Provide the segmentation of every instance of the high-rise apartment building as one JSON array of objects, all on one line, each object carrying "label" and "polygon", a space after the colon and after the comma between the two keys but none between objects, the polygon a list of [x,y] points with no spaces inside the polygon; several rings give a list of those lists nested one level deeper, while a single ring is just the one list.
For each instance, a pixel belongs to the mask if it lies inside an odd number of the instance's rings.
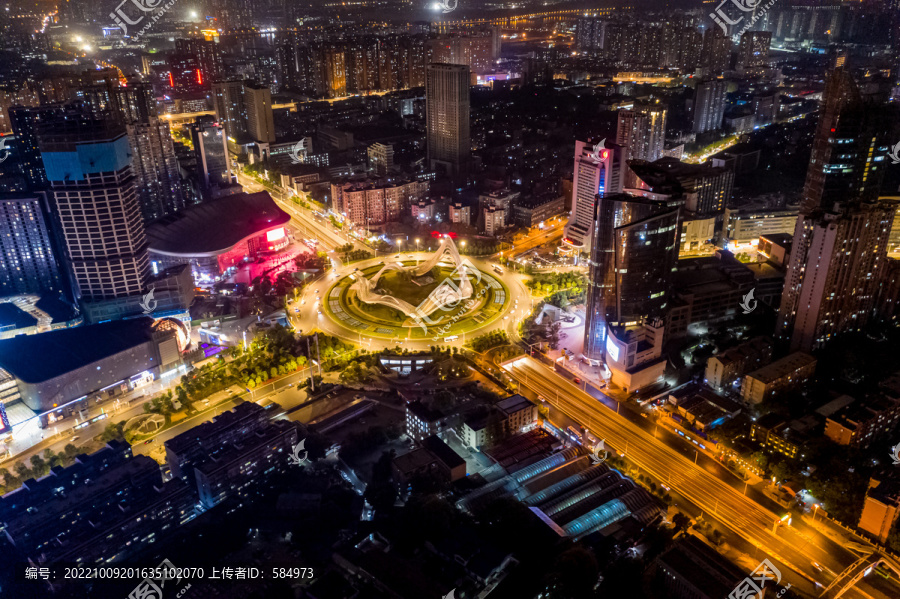
[{"label": "high-rise apartment building", "polygon": [[447,175],[464,179],[468,173],[471,150],[470,129],[470,70],[468,66],[451,64],[429,64],[426,69],[426,97],[427,149],[430,168],[443,170]]},{"label": "high-rise apartment building", "polygon": [[208,84],[221,78],[224,74],[223,52],[216,41],[199,38],[175,39],[176,53],[196,56],[201,73],[201,79]]},{"label": "high-rise apartment building", "polygon": [[18,163],[23,175],[31,188],[40,189],[46,187],[47,181],[37,136],[37,129],[44,122],[53,118],[64,111],[60,104],[34,107],[14,106],[9,109],[10,121],[14,135],[13,147]]},{"label": "high-rise apartment building", "polygon": [[607,22],[601,19],[585,17],[577,19],[576,26],[575,46],[579,51],[587,53],[593,53],[604,48]]},{"label": "high-rise apartment building", "polygon": [[148,222],[185,208],[185,200],[176,156],[168,122],[158,119],[155,100],[150,84],[132,81],[128,86],[117,88],[114,101],[120,119],[124,122],[132,152],[133,167],[136,178],[135,184],[143,217]]},{"label": "high-rise apartment building", "polygon": [[768,66],[769,52],[772,34],[766,31],[747,31],[741,35],[738,54],[737,67],[738,71],[749,71],[766,67]]},{"label": "high-rise apartment building", "polygon": [[[631,110],[618,110],[618,117],[616,143],[624,148],[626,160],[643,160],[652,162],[662,157],[665,139],[665,130],[667,111],[665,107],[657,104],[638,104]],[[634,187],[634,177],[629,169],[626,179],[625,187]]]},{"label": "high-rise apartment building", "polygon": [[836,212],[818,212],[812,216],[801,216],[794,234],[791,256],[776,328],[777,335],[790,343],[791,351],[807,351],[819,348],[841,333],[861,330],[873,316],[879,290],[888,267],[886,252],[897,203],[883,201],[854,203]]},{"label": "high-rise apartment building", "polygon": [[247,131],[250,137],[258,143],[271,143],[275,141],[275,136],[271,94],[269,87],[251,82],[244,84],[243,95],[247,120]]},{"label": "high-rise apartment building", "polygon": [[41,192],[30,194],[0,195],[0,296],[31,293],[57,292],[61,290],[61,279],[45,216],[46,194]]},{"label": "high-rise apartment building", "polygon": [[[677,260],[679,248],[678,239],[679,209],[650,199],[622,194],[614,194],[600,197],[596,201],[592,220],[593,240],[590,259],[585,331],[584,352],[589,359],[603,359],[609,330],[639,325],[664,316],[670,297],[673,269]],[[609,344],[612,361],[622,361],[615,344]]]},{"label": "high-rise apartment building", "polygon": [[719,27],[711,27],[704,33],[700,61],[702,66],[708,75],[716,76],[722,73],[729,68],[729,66],[732,44],[731,38],[725,35]]},{"label": "high-rise apartment building", "polygon": [[440,63],[466,65],[474,72],[485,72],[493,67],[493,47],[492,38],[486,34],[482,36],[442,36],[437,39],[429,40],[426,44],[426,56],[428,63]]},{"label": "high-rise apartment building", "polygon": [[244,88],[244,82],[240,79],[231,79],[224,81],[218,81],[213,84],[213,93],[215,114],[218,121],[224,129],[226,135],[236,140],[242,140],[247,134],[247,117],[243,94]]},{"label": "high-rise apartment building", "polygon": [[141,295],[149,270],[146,233],[136,192],[130,145],[124,128],[116,119],[99,117],[73,110],[57,116],[42,124],[38,131],[39,144],[52,198],[53,211],[65,241],[67,255],[77,287],[77,295],[83,303]]},{"label": "high-rise apartment building", "polygon": [[579,252],[590,250],[594,224],[596,197],[612,194],[618,194],[623,190],[625,173],[625,149],[615,144],[606,143],[604,148],[595,148],[595,144],[591,142],[576,141],[573,175],[572,210],[569,221],[566,226],[563,241],[565,245]]},{"label": "high-rise apartment building", "polygon": [[727,83],[722,80],[708,80],[697,84],[693,109],[694,113],[693,128],[694,133],[703,133],[717,130],[721,128],[725,108],[725,104]]}]

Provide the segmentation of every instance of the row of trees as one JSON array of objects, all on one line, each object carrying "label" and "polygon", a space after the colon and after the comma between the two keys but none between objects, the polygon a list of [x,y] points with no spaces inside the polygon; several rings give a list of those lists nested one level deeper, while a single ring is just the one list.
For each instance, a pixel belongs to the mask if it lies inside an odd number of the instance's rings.
[{"label": "row of trees", "polygon": [[580,288],[584,288],[587,283],[587,279],[584,275],[574,272],[556,272],[552,273],[543,273],[533,275],[531,279],[524,284],[537,293],[548,294],[556,293],[557,291]]},{"label": "row of trees", "polygon": [[496,330],[491,332],[480,335],[465,343],[475,351],[480,353],[499,346],[508,344],[509,340],[506,331],[500,330]]},{"label": "row of trees", "polygon": [[47,474],[52,467],[70,465],[79,452],[75,445],[70,443],[65,446],[62,452],[57,453],[50,449],[45,450],[42,454],[36,454],[27,461],[21,461],[15,464],[12,471],[6,468],[0,468],[0,477],[3,481],[0,485],[0,494],[4,494],[20,487],[23,481],[33,478],[39,478]]}]

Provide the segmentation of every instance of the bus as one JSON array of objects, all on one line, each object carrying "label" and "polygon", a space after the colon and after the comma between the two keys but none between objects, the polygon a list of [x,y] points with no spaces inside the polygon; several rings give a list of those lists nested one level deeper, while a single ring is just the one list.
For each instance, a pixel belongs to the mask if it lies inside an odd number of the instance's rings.
[{"label": "bus", "polygon": [[580,431],[573,426],[569,426],[566,430],[571,439],[576,442],[581,443],[582,441],[582,436]]}]

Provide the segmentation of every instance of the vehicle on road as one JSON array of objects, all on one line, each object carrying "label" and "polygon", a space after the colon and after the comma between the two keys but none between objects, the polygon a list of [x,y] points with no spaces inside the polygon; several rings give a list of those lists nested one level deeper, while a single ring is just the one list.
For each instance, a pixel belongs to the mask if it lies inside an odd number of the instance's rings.
[{"label": "vehicle on road", "polygon": [[455,336],[451,336],[444,338],[445,343],[448,343],[457,339],[458,339],[458,335],[453,335]]},{"label": "vehicle on road", "polygon": [[79,439],[79,435],[78,437],[77,435],[72,437],[68,440],[71,442],[77,441]]},{"label": "vehicle on road", "polygon": [[582,382],[582,380],[578,377],[574,377],[573,382],[576,384],[581,384]]},{"label": "vehicle on road", "polygon": [[819,572],[823,572],[823,567],[817,562],[814,561],[810,563],[813,567],[815,569]]},{"label": "vehicle on road", "polygon": [[155,440],[153,439],[147,439],[149,440],[145,441],[145,444],[149,444],[153,442]]}]

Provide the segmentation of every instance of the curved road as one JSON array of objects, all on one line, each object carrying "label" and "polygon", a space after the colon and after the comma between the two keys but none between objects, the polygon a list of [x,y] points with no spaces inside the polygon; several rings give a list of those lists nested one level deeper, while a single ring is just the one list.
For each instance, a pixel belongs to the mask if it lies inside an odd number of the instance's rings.
[{"label": "curved road", "polygon": [[[335,269],[312,281],[304,290],[301,296],[288,304],[288,312],[293,326],[305,334],[317,330],[358,344],[370,350],[390,348],[400,345],[411,350],[427,350],[431,345],[462,346],[467,338],[498,330],[505,330],[511,340],[518,339],[517,324],[531,312],[534,303],[528,290],[523,283],[529,277],[504,270],[504,275],[498,275],[489,261],[480,258],[466,257],[478,268],[503,282],[509,291],[510,297],[500,317],[488,324],[474,329],[452,342],[445,342],[443,338],[411,339],[400,338],[388,339],[366,335],[367,331],[360,331],[330,318],[323,309],[320,315],[321,305],[331,288],[339,279],[349,275],[357,268],[364,269],[383,264],[385,260],[384,256],[339,266],[333,259]],[[403,252],[404,261],[409,256],[417,257],[421,260],[431,256],[433,252]]]}]

